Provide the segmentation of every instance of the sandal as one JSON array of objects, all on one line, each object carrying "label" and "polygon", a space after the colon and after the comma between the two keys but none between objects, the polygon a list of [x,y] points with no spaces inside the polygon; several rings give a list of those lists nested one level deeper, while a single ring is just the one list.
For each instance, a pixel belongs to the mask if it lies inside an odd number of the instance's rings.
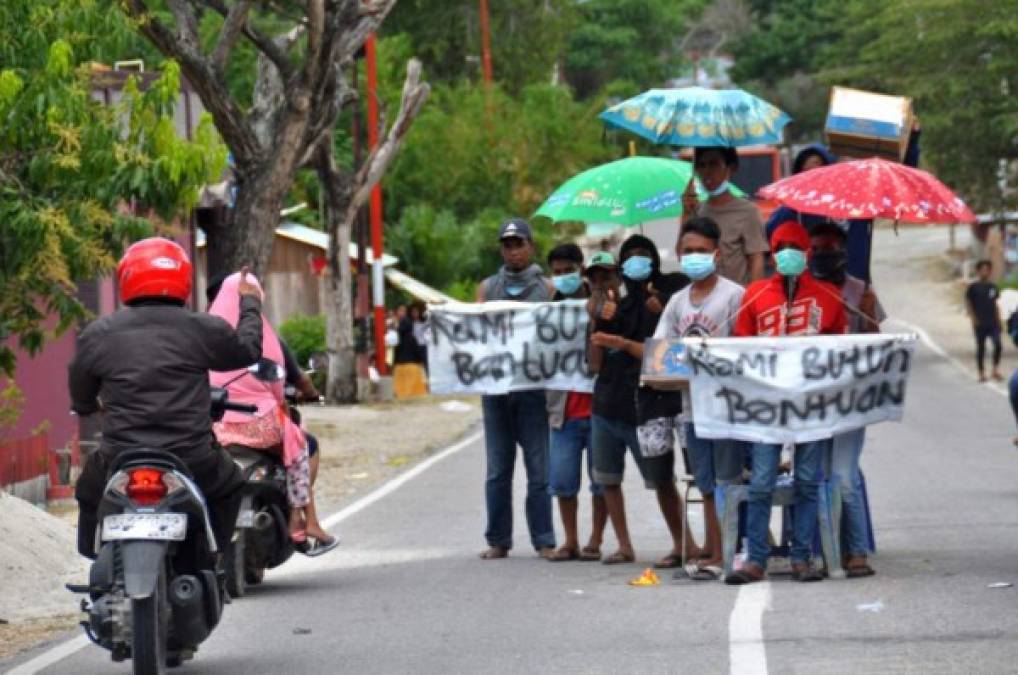
[{"label": "sandal", "polygon": [[822,581],[824,577],[822,573],[808,563],[793,563],[791,567],[791,580],[802,582],[815,582]]},{"label": "sandal", "polygon": [[508,555],[508,549],[497,546],[492,546],[481,553],[479,556],[482,560],[490,560],[506,558]]},{"label": "sandal", "polygon": [[578,559],[581,561],[600,561],[602,556],[600,549],[590,546],[584,546],[580,551]]},{"label": "sandal", "polygon": [[868,563],[865,557],[851,558],[845,566],[846,578],[858,578],[872,576],[876,573]]},{"label": "sandal", "polygon": [[695,570],[688,577],[695,581],[717,581],[721,579],[723,575],[723,571],[721,567],[717,565],[706,565],[702,566],[697,566]]},{"label": "sandal", "polygon": [[327,538],[312,537],[308,537],[308,541],[304,542],[304,546],[298,549],[300,552],[309,557],[316,557],[324,554],[336,548],[340,543],[337,537],[331,536]]},{"label": "sandal", "polygon": [[632,553],[626,553],[622,551],[617,551],[602,560],[602,564],[611,565],[630,563],[635,562],[635,555]]},{"label": "sandal", "polygon": [[674,552],[672,552],[654,563],[654,568],[659,569],[670,569],[683,566],[683,561],[681,555]]},{"label": "sandal", "polygon": [[731,572],[725,576],[724,582],[729,585],[742,585],[764,580],[765,576],[764,570],[758,565],[754,563],[747,563],[742,569]]},{"label": "sandal", "polygon": [[571,561],[579,559],[580,555],[578,550],[574,548],[567,548],[563,547],[556,550],[547,557],[547,560],[554,562]]}]

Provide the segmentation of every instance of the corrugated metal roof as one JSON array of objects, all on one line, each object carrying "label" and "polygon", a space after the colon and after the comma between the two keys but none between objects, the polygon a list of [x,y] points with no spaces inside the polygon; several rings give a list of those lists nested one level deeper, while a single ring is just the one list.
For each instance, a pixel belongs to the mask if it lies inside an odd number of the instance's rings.
[{"label": "corrugated metal roof", "polygon": [[[318,248],[324,252],[328,250],[329,237],[327,233],[298,223],[286,222],[277,227],[276,234],[280,236]],[[397,257],[383,253],[382,261],[383,267],[389,267],[399,262]],[[196,246],[200,248],[205,246],[206,241],[204,232],[199,228],[196,239]],[[354,261],[358,256],[358,248],[356,243],[351,242],[349,246],[349,257]],[[365,253],[366,263],[371,264],[374,259],[370,247]]]}]

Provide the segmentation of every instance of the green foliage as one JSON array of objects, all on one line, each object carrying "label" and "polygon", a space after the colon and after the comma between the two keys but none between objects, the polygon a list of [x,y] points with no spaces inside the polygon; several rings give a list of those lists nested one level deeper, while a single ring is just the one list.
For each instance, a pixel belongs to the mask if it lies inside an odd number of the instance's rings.
[{"label": "green foliage", "polygon": [[594,95],[614,80],[625,80],[636,84],[640,90],[663,85],[666,80],[674,75],[682,58],[679,47],[688,18],[698,12],[706,3],[695,0],[590,0],[578,5],[580,15],[575,28],[569,32],[564,55],[564,62],[567,79],[582,99]]},{"label": "green foliage", "polygon": [[[490,44],[494,78],[509,92],[518,92],[527,84],[535,82],[549,82],[565,37],[577,18],[576,4],[569,0],[499,0],[489,2],[489,22]],[[463,79],[481,80],[479,5],[477,0],[404,0],[398,3],[384,24],[386,35],[405,34],[412,53],[421,59],[431,82],[456,82]]]},{"label": "green foliage", "polygon": [[1010,162],[1009,183],[1012,187],[1018,179],[1012,165],[1018,158],[1018,18],[1013,3],[985,3],[978,0],[906,0],[894,3],[880,3],[873,0],[853,0],[842,7],[844,39],[830,51],[824,81],[912,96],[923,126],[922,145],[924,163],[979,210],[1018,204],[1013,186],[1009,194],[1001,194],[998,185],[999,161]]},{"label": "green foliage", "polygon": [[[116,19],[109,20],[109,37],[98,30],[105,15],[94,2],[65,0],[35,1],[4,2],[0,15],[0,45],[18,44],[18,52],[5,51],[0,74],[0,345],[0,372],[13,373],[14,356],[7,338],[15,336],[20,347],[36,353],[47,336],[42,324],[48,315],[58,316],[57,334],[86,314],[76,298],[75,281],[111,271],[123,243],[153,230],[153,221],[165,223],[187,211],[197,198],[199,186],[223,171],[225,152],[207,119],[201,122],[196,143],[181,141],[172,131],[172,109],[179,85],[179,70],[171,63],[144,93],[130,81],[119,104],[108,107],[91,98],[92,68],[76,65],[84,58],[108,52],[107,38],[115,44],[131,42]],[[148,219],[126,212],[127,204],[137,205],[136,213],[148,213]]]},{"label": "green foliage", "polygon": [[325,317],[321,315],[294,315],[282,323],[279,327],[279,335],[287,344],[304,368],[313,353],[326,351],[326,332]]}]

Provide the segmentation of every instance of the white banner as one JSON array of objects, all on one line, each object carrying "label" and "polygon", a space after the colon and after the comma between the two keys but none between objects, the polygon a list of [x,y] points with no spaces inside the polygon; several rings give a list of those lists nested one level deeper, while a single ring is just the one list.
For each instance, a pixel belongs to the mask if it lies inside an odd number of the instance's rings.
[{"label": "white banner", "polygon": [[502,301],[478,304],[452,303],[428,306],[429,322],[428,365],[430,390],[435,393],[472,393],[497,394],[530,389],[557,389],[591,392],[594,380],[588,375],[585,350],[588,319],[584,300],[568,300],[560,302],[529,303]]},{"label": "white banner", "polygon": [[726,438],[775,443],[812,441],[885,420],[900,420],[903,413],[907,381],[914,355],[915,335],[870,334],[864,335],[765,338],[683,339],[689,370],[693,418],[697,435],[704,438]]}]

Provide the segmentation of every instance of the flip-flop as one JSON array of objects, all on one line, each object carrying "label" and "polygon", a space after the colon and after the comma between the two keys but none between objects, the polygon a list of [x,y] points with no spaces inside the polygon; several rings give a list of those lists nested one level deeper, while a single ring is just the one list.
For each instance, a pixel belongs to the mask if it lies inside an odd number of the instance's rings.
[{"label": "flip-flop", "polygon": [[324,554],[336,548],[340,543],[337,537],[331,537],[328,539],[319,539],[315,537],[309,537],[304,550],[297,549],[308,557],[316,557]]},{"label": "flip-flop", "polygon": [[681,555],[673,552],[667,555],[663,558],[655,562],[653,566],[657,569],[671,569],[681,567],[683,563]]},{"label": "flip-flop", "polygon": [[585,546],[580,550],[579,559],[581,561],[587,561],[589,562],[601,560],[602,555],[599,549],[589,546]]},{"label": "flip-flop", "polygon": [[554,551],[551,555],[547,557],[547,560],[551,562],[558,562],[578,560],[579,556],[579,552],[575,549],[566,549],[562,548]]},{"label": "flip-flop", "polygon": [[699,566],[690,574],[690,578],[696,581],[717,581],[721,579],[723,574],[723,570],[720,566],[714,565],[707,565],[705,566]]},{"label": "flip-flop", "polygon": [[631,554],[626,554],[621,551],[617,551],[602,560],[602,564],[611,565],[631,563],[635,562],[635,555]]}]

